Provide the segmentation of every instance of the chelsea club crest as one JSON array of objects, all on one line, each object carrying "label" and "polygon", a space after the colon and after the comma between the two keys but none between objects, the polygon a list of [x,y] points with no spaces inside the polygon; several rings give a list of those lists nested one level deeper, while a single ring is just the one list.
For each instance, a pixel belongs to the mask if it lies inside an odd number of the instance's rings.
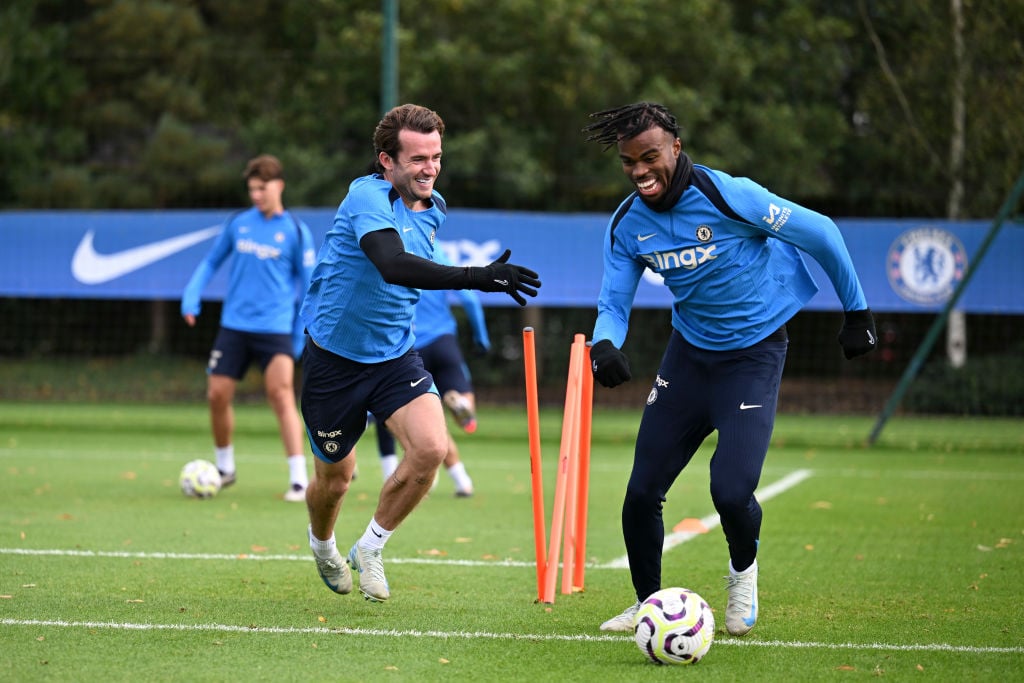
[{"label": "chelsea club crest", "polygon": [[902,298],[913,303],[928,305],[942,304],[949,299],[958,284],[963,278],[967,265],[966,253],[962,242],[950,231],[933,227],[923,227],[906,231],[898,236],[889,249],[887,260],[887,272],[889,281],[894,291]]}]

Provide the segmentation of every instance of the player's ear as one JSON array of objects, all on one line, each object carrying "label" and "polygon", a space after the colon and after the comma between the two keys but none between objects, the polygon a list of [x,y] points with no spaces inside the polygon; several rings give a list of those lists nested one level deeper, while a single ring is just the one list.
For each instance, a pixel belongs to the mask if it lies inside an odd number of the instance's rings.
[{"label": "player's ear", "polygon": [[393,169],[393,161],[391,157],[384,151],[380,151],[378,154],[378,161],[381,167],[389,171]]}]

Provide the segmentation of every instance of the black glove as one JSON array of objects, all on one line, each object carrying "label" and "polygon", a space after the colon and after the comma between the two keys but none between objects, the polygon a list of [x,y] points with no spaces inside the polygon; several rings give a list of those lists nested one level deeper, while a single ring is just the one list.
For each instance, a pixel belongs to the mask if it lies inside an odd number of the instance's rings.
[{"label": "black glove", "polygon": [[631,379],[631,375],[627,356],[617,348],[608,340],[601,340],[592,346],[590,353],[593,374],[600,384],[606,387],[611,388]]},{"label": "black glove", "polygon": [[844,323],[839,335],[838,340],[843,349],[845,357],[849,360],[874,350],[877,344],[877,336],[873,317],[871,311],[867,309],[845,312]]},{"label": "black glove", "polygon": [[507,248],[501,256],[486,267],[468,267],[467,271],[470,279],[470,288],[487,292],[504,292],[508,294],[522,306],[526,306],[526,301],[520,293],[533,297],[537,295],[536,287],[540,287],[541,283],[536,272],[521,266],[507,263],[511,251]]}]

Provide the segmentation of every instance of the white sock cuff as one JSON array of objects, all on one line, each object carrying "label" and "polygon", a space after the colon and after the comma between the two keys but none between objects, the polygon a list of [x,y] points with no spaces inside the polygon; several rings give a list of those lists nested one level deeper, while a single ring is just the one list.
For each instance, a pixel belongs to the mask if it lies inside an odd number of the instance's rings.
[{"label": "white sock cuff", "polygon": [[386,530],[377,523],[375,519],[372,518],[358,544],[366,549],[382,549],[393,532],[393,530]]},{"label": "white sock cuff", "polygon": [[332,556],[336,549],[336,540],[333,531],[329,539],[323,540],[316,538],[313,534],[310,525],[308,532],[311,549],[315,556],[321,559],[326,559]]}]

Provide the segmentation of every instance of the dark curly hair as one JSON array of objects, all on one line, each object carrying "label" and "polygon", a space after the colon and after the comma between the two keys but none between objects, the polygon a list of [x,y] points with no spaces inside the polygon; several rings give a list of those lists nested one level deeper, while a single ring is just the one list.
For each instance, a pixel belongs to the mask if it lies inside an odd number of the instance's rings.
[{"label": "dark curly hair", "polygon": [[605,150],[624,139],[630,139],[655,126],[662,128],[677,138],[679,134],[679,126],[675,118],[664,105],[648,102],[641,102],[592,113],[589,117],[597,120],[581,130],[590,134],[585,141],[595,141],[605,145]]}]

